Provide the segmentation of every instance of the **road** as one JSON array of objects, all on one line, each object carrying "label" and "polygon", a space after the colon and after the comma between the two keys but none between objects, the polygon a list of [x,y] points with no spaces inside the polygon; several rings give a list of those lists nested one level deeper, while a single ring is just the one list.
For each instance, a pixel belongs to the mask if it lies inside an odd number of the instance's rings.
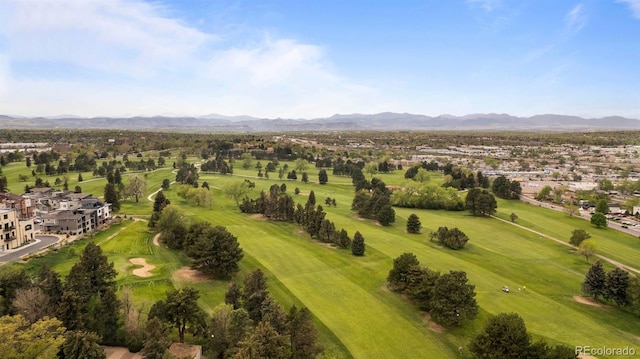
[{"label": "road", "polygon": [[0,263],[5,263],[19,258],[24,255],[31,253],[36,252],[52,244],[58,242],[59,238],[55,236],[43,235],[37,235],[36,239],[40,241],[31,245],[4,253],[0,254]]},{"label": "road", "polygon": [[[636,237],[640,236],[640,226],[628,226],[628,228],[623,228],[621,223],[617,221],[607,220],[608,227],[628,234]],[[549,208],[557,211],[564,212],[564,207],[557,205],[539,201],[525,196],[520,196],[520,201],[545,208]],[[585,220],[590,221],[590,214],[585,211],[580,211],[576,217],[581,218]]]}]

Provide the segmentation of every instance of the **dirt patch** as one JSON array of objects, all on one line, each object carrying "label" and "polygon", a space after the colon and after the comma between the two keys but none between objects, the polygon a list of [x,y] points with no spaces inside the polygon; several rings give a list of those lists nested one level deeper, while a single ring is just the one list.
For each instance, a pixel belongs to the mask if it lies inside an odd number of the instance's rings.
[{"label": "dirt patch", "polygon": [[265,221],[269,220],[262,214],[258,213],[257,214],[253,214],[249,217],[255,220],[260,220]]},{"label": "dirt patch", "polygon": [[591,298],[579,296],[574,296],[573,299],[577,302],[583,304],[600,308],[607,308],[610,306],[604,305],[595,301]]},{"label": "dirt patch", "polygon": [[130,262],[135,265],[141,265],[142,267],[143,268],[138,268],[133,270],[133,274],[139,277],[149,277],[153,275],[153,274],[149,272],[155,268],[155,266],[147,263],[145,258],[133,258],[129,260],[131,261]]},{"label": "dirt patch", "polygon": [[442,333],[446,332],[446,328],[432,321],[431,317],[429,313],[425,313],[425,320],[427,324],[428,322],[428,329],[434,332],[441,333]]},{"label": "dirt patch", "polygon": [[174,279],[191,283],[198,283],[210,281],[208,277],[200,272],[189,267],[183,267],[173,272]]},{"label": "dirt patch", "polygon": [[159,239],[161,235],[161,233],[157,233],[153,238],[153,243],[154,245],[159,247],[160,246],[159,241]]},{"label": "dirt patch", "polygon": [[336,248],[338,247],[331,243],[327,243],[318,241],[316,241],[318,244],[324,247],[331,249],[338,249]]}]

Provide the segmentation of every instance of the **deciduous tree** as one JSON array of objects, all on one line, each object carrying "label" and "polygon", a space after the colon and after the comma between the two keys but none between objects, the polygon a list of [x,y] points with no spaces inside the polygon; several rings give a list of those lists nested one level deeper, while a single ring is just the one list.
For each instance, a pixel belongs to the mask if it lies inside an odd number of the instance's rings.
[{"label": "deciduous tree", "polygon": [[573,245],[574,246],[579,247],[582,242],[592,237],[589,233],[582,229],[576,229],[572,231],[572,235],[569,241],[569,243]]},{"label": "deciduous tree", "polygon": [[578,248],[578,253],[585,256],[587,263],[589,260],[589,258],[597,253],[597,247],[596,243],[592,240],[591,239],[587,239],[587,240],[582,241],[579,247]]},{"label": "deciduous tree", "polygon": [[465,320],[471,320],[475,318],[478,312],[478,305],[475,299],[475,286],[468,283],[466,273],[462,271],[451,271],[447,274],[441,275],[436,281],[431,294],[432,298],[430,302],[430,313],[435,322],[445,325],[459,325]]},{"label": "deciduous tree", "polygon": [[590,222],[598,228],[603,228],[607,227],[607,220],[604,214],[599,212],[595,212],[591,217]]}]

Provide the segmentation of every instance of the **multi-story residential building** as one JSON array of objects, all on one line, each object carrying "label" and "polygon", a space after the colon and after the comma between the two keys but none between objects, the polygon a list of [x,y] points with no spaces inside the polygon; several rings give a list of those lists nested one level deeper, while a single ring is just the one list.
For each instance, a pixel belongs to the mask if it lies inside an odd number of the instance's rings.
[{"label": "multi-story residential building", "polygon": [[6,208],[15,209],[19,218],[23,219],[34,218],[34,207],[32,206],[32,202],[30,198],[24,197],[16,194],[5,192],[0,192],[0,208]]},{"label": "multi-story residential building", "polygon": [[1,238],[0,243],[0,251],[4,251],[18,247],[34,239],[34,226],[32,218],[19,218],[17,210],[12,208],[0,208],[0,234]]}]

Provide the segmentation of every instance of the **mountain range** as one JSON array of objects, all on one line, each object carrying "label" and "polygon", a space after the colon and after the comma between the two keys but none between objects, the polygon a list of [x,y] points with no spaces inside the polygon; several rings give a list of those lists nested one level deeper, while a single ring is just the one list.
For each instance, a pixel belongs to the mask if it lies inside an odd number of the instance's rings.
[{"label": "mountain range", "polygon": [[326,118],[306,119],[267,119],[248,116],[228,116],[213,114],[196,117],[168,116],[136,117],[81,117],[70,115],[50,117],[28,117],[0,115],[0,129],[105,129],[204,132],[319,132],[342,131],[425,131],[431,130],[444,131],[450,130],[463,131],[556,131],[579,130],[589,131],[618,130],[640,130],[640,120],[616,116],[597,118],[585,118],[574,116],[547,114],[528,117],[520,117],[507,114],[471,114],[463,116],[441,115],[433,117],[415,114],[386,112],[377,114],[337,114]]}]

